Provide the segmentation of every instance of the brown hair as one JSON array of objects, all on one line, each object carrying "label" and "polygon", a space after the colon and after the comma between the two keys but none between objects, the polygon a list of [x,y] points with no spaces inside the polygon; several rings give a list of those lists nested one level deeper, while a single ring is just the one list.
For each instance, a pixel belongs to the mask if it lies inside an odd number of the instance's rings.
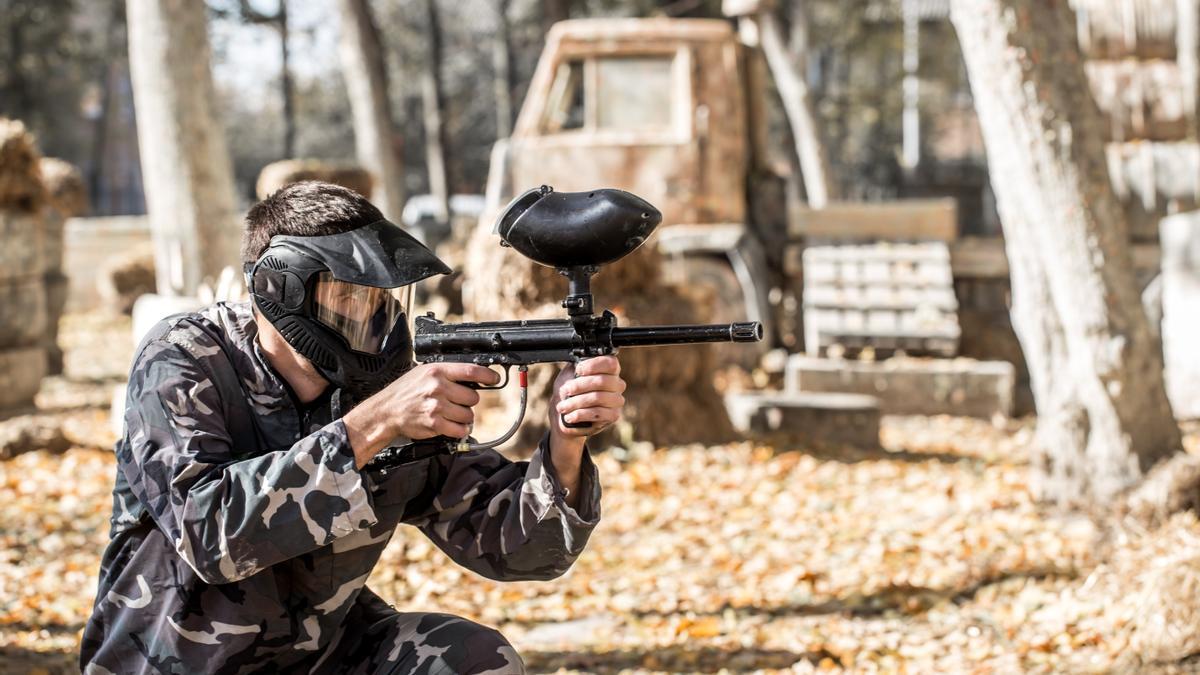
[{"label": "brown hair", "polygon": [[271,238],[277,235],[308,236],[321,236],[349,231],[382,219],[382,213],[363,196],[351,190],[334,184],[316,181],[302,181],[285,186],[253,206],[246,215],[241,254],[243,264],[253,264],[268,246]]}]

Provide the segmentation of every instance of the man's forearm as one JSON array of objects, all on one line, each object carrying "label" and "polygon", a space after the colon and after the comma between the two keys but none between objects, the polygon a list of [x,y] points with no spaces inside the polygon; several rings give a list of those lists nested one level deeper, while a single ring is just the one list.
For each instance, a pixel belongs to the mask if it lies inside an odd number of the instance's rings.
[{"label": "man's forearm", "polygon": [[381,401],[372,396],[345,414],[342,419],[345,424],[349,441],[354,453],[357,468],[362,469],[376,454],[390,443],[398,434],[388,420],[388,416]]},{"label": "man's forearm", "polygon": [[566,504],[573,509],[577,508],[579,501],[579,487],[582,456],[586,441],[585,437],[566,437],[552,432],[550,439],[550,452],[556,473],[563,488],[567,490]]}]

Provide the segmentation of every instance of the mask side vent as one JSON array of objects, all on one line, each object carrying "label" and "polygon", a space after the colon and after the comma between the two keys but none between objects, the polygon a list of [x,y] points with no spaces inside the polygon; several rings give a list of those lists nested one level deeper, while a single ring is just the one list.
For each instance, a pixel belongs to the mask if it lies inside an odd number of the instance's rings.
[{"label": "mask side vent", "polygon": [[263,259],[261,264],[264,266],[277,271],[282,271],[287,268],[287,264],[283,261],[273,256]]},{"label": "mask side vent", "polygon": [[257,296],[256,301],[260,309],[267,317],[276,317],[284,314],[283,310],[278,304]]},{"label": "mask side vent", "polygon": [[285,320],[280,322],[277,328],[288,343],[298,352],[318,366],[331,369],[336,368],[336,362],[332,354],[298,322]]}]

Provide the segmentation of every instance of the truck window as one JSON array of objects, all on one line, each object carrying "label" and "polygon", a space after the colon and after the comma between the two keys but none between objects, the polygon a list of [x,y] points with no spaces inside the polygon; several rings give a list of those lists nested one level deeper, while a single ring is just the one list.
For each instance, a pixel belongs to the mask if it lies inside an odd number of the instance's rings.
[{"label": "truck window", "polygon": [[672,119],[672,57],[610,57],[596,59],[596,127],[602,129],[635,130],[669,129]]},{"label": "truck window", "polygon": [[584,64],[582,60],[572,60],[560,64],[550,91],[541,127],[546,134],[583,128],[585,119],[583,75],[584,71]]}]

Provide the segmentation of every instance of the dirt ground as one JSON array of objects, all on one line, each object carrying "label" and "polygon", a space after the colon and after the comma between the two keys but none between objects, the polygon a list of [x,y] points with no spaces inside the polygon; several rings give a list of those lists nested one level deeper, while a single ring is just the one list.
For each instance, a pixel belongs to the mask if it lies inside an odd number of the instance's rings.
[{"label": "dirt ground", "polygon": [[[1194,517],[1173,520],[1169,534],[1142,532],[1040,507],[1030,496],[1028,462],[1031,427],[1026,421],[994,424],[962,418],[884,418],[884,451],[874,453],[737,445],[616,449],[597,458],[604,486],[603,519],[585,553],[566,577],[550,582],[495,583],[456,567],[414,529],[400,528],[368,584],[400,609],[453,612],[500,628],[520,650],[533,672],[657,673],[714,672],[1103,672],[1137,670],[1189,671],[1193,664],[1151,649],[1136,617],[1147,612],[1137,579],[1155,545],[1179,555],[1178,537],[1200,533]],[[0,672],[70,672],[95,592],[99,559],[106,541],[114,469],[107,409],[113,388],[122,381],[130,353],[127,320],[76,314],[63,322],[68,377],[49,380],[39,396],[37,415],[60,418],[72,448],[60,454],[37,450],[0,463]],[[1182,627],[1190,640],[1200,629]]]}]

